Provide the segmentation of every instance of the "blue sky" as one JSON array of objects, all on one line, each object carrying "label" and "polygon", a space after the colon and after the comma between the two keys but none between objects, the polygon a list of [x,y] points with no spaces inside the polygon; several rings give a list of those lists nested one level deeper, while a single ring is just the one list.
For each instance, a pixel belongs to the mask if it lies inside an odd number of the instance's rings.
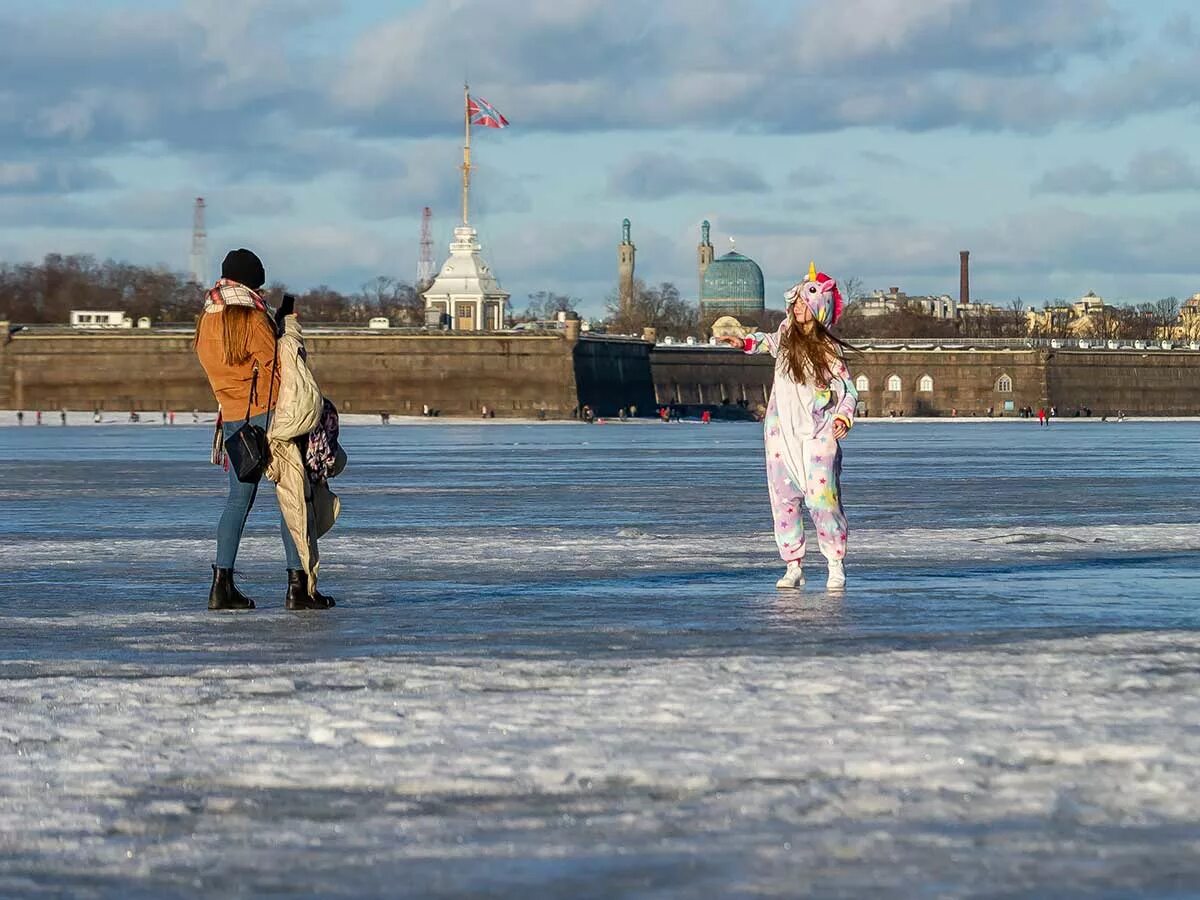
[{"label": "blue sky", "polygon": [[731,237],[765,269],[771,306],[814,258],[822,269],[872,288],[897,285],[912,293],[956,293],[959,249],[971,249],[975,298],[1036,303],[1095,291],[1110,300],[1133,301],[1200,292],[1195,234],[1200,230],[1200,20],[1183,0],[720,0],[343,0],[52,0],[35,5],[0,2],[0,261],[17,262],[70,251],[187,269],[193,196],[208,198],[211,268],[229,246],[259,249],[271,276],[301,289],[323,283],[351,291],[376,274],[415,277],[420,209],[432,205],[439,256],[456,221],[462,78],[510,118],[510,130],[477,132],[474,204],[486,256],[519,307],[533,290],[575,294],[595,314],[613,286],[621,218],[631,218],[641,278],[674,281],[693,298],[699,222],[710,219],[719,253]]}]

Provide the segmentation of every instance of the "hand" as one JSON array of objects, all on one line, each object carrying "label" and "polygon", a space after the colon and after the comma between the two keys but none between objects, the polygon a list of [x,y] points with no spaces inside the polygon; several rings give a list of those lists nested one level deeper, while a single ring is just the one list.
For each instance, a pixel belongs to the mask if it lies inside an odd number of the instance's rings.
[{"label": "hand", "polygon": [[717,337],[717,341],[720,343],[741,349],[744,347],[744,339],[729,335],[721,335]]},{"label": "hand", "polygon": [[833,426],[833,435],[836,441],[840,441],[845,438],[848,433],[849,428],[844,419],[835,419]]}]

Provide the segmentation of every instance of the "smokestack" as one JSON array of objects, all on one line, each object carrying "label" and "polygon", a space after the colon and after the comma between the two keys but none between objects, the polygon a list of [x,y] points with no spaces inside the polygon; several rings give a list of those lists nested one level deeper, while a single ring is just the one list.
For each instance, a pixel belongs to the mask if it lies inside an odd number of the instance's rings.
[{"label": "smokestack", "polygon": [[969,250],[962,250],[960,253],[960,304],[970,304],[969,270]]},{"label": "smokestack", "polygon": [[971,300],[971,263],[967,261],[971,256],[971,250],[959,250],[959,300],[960,304],[970,304]]}]

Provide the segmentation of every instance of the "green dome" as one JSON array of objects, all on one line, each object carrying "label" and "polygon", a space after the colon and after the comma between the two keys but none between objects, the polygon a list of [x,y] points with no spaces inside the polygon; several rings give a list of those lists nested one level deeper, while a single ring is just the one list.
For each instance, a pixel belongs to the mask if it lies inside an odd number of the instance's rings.
[{"label": "green dome", "polygon": [[765,296],[763,274],[757,263],[736,251],[732,251],[709,263],[701,287],[701,304],[735,304],[743,310],[763,309]]}]

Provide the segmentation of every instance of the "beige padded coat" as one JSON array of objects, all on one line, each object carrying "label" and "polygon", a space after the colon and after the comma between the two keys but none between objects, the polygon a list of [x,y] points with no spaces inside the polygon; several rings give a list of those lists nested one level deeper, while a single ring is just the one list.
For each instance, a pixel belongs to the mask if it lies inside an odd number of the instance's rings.
[{"label": "beige padded coat", "polygon": [[[340,511],[340,501],[324,481],[314,485],[309,481],[296,439],[305,436],[318,425],[323,409],[323,397],[307,365],[301,328],[296,315],[286,316],[284,333],[278,340],[278,367],[281,377],[278,401],[268,431],[270,459],[265,475],[277,485],[276,494],[284,520],[295,542],[307,579],[310,596],[316,590],[319,566],[318,538],[332,527]],[[344,466],[344,456],[339,453],[339,459]]]}]

